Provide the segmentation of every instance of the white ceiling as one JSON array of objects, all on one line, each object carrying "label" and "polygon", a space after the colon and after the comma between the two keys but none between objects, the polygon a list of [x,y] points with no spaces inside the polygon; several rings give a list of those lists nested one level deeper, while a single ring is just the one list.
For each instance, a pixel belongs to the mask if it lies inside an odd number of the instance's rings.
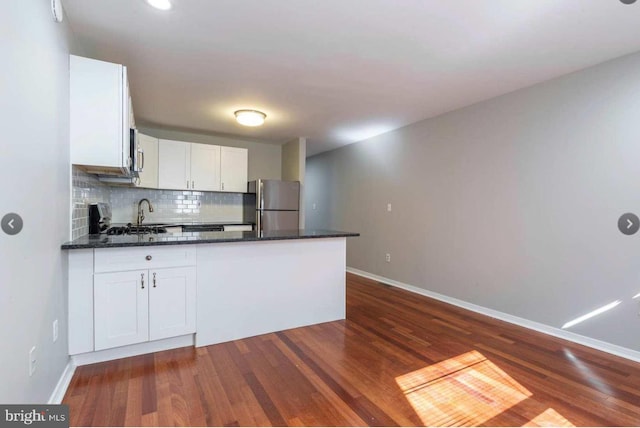
[{"label": "white ceiling", "polygon": [[[308,137],[308,155],[355,142],[399,127],[629,53],[640,51],[640,2],[627,6],[616,0],[174,0],[171,12],[156,11],[142,0],[63,0],[69,22],[86,55],[127,65],[137,122],[167,127],[236,135],[278,144],[299,136]],[[235,124],[233,110],[255,107],[269,115],[264,126],[252,129]]]}]

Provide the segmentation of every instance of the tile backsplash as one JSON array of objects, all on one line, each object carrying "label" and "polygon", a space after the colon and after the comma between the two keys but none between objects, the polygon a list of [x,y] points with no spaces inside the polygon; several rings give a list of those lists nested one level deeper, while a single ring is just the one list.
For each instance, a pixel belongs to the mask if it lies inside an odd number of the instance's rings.
[{"label": "tile backsplash", "polygon": [[81,170],[73,166],[72,173],[72,205],[71,209],[72,215],[72,239],[88,234],[88,204],[96,202],[108,202],[110,197],[109,187],[98,181],[96,177],[85,173]]},{"label": "tile backsplash", "polygon": [[108,186],[98,180],[93,176],[85,173],[74,166],[73,170],[72,211],[72,240],[88,233],[88,204],[95,202],[110,202],[112,209],[112,223],[135,223],[137,218],[137,208],[139,199],[146,198],[150,200],[154,208],[154,212],[150,212],[144,203],[145,223],[208,221],[215,222],[234,221],[242,221],[243,213],[243,194],[233,193],[163,190]]},{"label": "tile backsplash", "polygon": [[242,194],[209,192],[164,190],[133,188],[111,188],[110,199],[113,215],[112,222],[117,223],[135,222],[137,218],[138,201],[143,198],[149,199],[155,211],[150,213],[145,203],[143,207],[145,218],[144,222],[153,223],[161,222],[222,221],[242,221],[242,213],[243,201]]}]

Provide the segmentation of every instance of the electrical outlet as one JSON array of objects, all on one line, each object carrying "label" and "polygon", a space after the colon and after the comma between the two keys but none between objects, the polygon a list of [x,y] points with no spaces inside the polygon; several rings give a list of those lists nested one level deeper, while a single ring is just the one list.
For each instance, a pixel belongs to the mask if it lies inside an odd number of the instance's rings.
[{"label": "electrical outlet", "polygon": [[316,203],[313,203],[312,205],[312,209],[315,210],[317,209]]},{"label": "electrical outlet", "polygon": [[392,211],[392,207],[391,203],[388,203],[387,206],[387,211],[390,212]]},{"label": "electrical outlet", "polygon": [[34,345],[29,352],[29,376],[32,376],[36,369],[36,348]]},{"label": "electrical outlet", "polygon": [[391,262],[391,257],[390,253],[387,253],[385,257],[386,262]]},{"label": "electrical outlet", "polygon": [[53,321],[53,342],[55,343],[58,339],[58,321],[57,319]]}]

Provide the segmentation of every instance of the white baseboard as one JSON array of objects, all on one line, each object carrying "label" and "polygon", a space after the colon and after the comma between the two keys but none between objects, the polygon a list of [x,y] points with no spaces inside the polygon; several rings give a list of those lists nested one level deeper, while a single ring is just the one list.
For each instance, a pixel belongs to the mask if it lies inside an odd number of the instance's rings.
[{"label": "white baseboard", "polygon": [[574,333],[533,321],[477,305],[458,299],[430,291],[425,289],[353,268],[347,267],[347,272],[383,283],[437,300],[497,319],[546,334],[576,343],[614,355],[640,363],[640,352]]},{"label": "white baseboard", "polygon": [[48,401],[48,404],[61,404],[65,394],[72,379],[76,367],[70,358],[66,366],[61,375],[59,380],[56,385]]},{"label": "white baseboard", "polygon": [[194,335],[190,334],[182,336],[137,344],[87,353],[72,355],[71,360],[75,366],[80,366],[129,357],[167,350],[183,347],[194,346],[195,342]]}]

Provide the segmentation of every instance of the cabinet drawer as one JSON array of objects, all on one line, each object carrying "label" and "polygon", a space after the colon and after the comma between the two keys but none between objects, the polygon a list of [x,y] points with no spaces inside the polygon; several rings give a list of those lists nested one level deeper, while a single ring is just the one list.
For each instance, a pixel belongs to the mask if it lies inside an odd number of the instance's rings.
[{"label": "cabinet drawer", "polygon": [[124,248],[113,248],[95,249],[94,258],[94,272],[96,273],[159,268],[187,266],[195,266],[196,262],[196,245],[182,245],[180,246],[169,246],[165,247],[157,246],[136,247]]}]

